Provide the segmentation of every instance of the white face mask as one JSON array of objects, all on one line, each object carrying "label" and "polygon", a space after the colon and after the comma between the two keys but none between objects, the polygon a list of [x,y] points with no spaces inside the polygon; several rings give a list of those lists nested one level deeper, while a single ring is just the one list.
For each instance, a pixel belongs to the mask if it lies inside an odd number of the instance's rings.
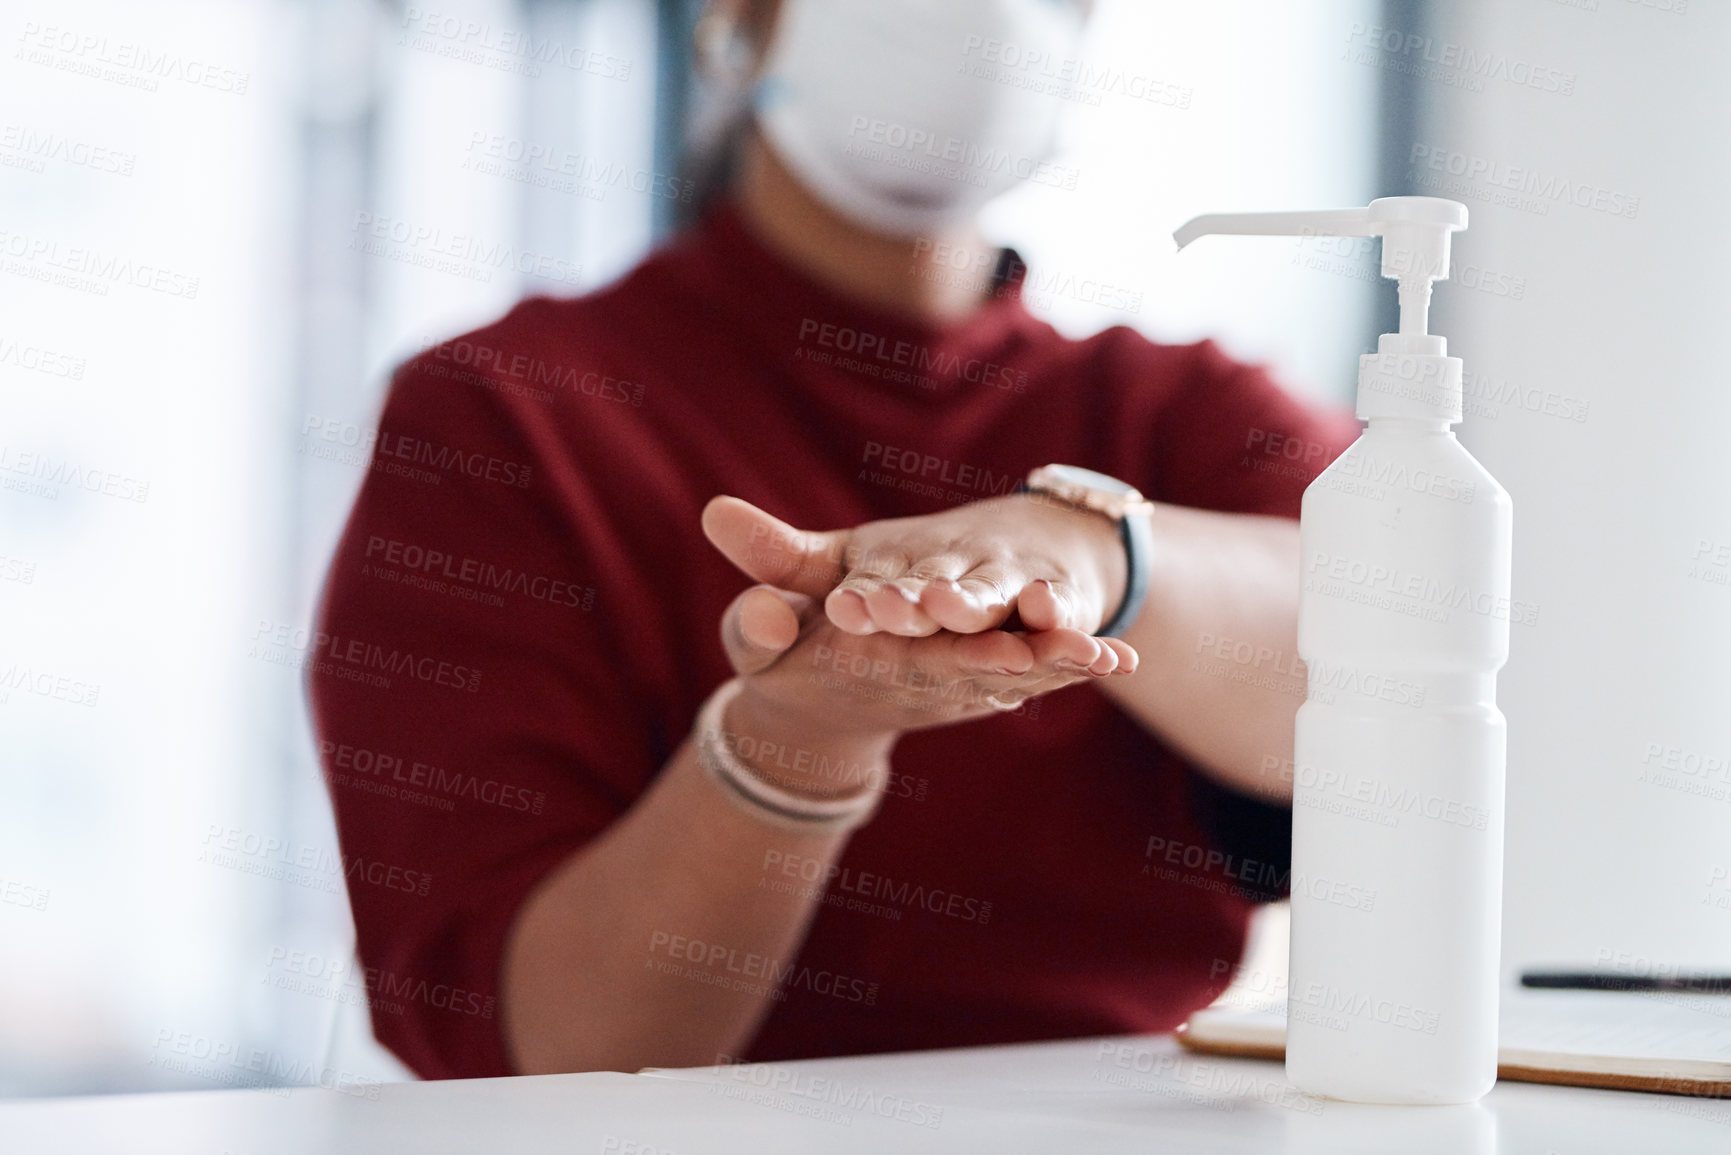
[{"label": "white face mask", "polygon": [[1084,18],[1076,0],[784,0],[756,98],[758,125],[781,160],[830,207],[870,229],[898,236],[914,236],[969,218],[987,202],[1029,176],[1054,150],[1060,98],[1013,84],[1023,70],[990,60],[1012,45],[1015,57],[1035,51],[1054,63],[1076,56]]}]

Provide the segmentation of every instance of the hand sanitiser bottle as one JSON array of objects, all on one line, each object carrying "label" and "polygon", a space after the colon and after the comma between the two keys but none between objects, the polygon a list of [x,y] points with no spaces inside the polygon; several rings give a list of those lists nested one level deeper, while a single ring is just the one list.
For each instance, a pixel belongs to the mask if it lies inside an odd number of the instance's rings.
[{"label": "hand sanitiser bottle", "polygon": [[1174,235],[1180,247],[1208,233],[1382,237],[1382,274],[1399,282],[1400,327],[1360,360],[1356,415],[1368,424],[1360,438],[1310,484],[1302,499],[1298,652],[1307,665],[1308,697],[1299,710],[1292,770],[1294,790],[1291,940],[1286,1069],[1292,1083],[1316,1095],[1374,1103],[1466,1103],[1481,1097],[1495,1082],[1506,728],[1495,702],[1496,676],[1509,652],[1512,505],[1506,492],[1459,443],[1450,427],[1462,417],[1462,365],[1427,328],[1431,282],[1448,276],[1450,234],[1467,226],[1466,206],[1436,197],[1394,197],[1342,211],[1212,215],[1194,218]]}]

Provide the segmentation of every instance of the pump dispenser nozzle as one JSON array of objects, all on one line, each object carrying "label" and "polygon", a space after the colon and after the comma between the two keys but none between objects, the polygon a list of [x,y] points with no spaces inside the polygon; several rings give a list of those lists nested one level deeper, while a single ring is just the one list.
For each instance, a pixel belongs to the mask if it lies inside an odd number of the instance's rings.
[{"label": "pump dispenser nozzle", "polygon": [[1299,212],[1208,214],[1193,218],[1173,234],[1180,250],[1201,236],[1213,234],[1383,237],[1382,276],[1398,280],[1401,311],[1400,334],[1410,336],[1426,336],[1431,283],[1449,275],[1450,233],[1467,228],[1467,206],[1444,198],[1409,196],[1377,199],[1364,208]]},{"label": "pump dispenser nozzle", "polygon": [[[1449,277],[1450,235],[1467,227],[1467,206],[1444,198],[1407,196],[1376,199],[1368,207],[1314,211],[1224,214],[1208,214],[1192,218],[1173,234],[1180,251],[1201,236],[1212,234],[1382,237],[1381,274],[1398,282],[1400,318],[1399,333],[1382,335],[1377,354],[1361,358],[1359,416],[1432,416],[1460,420],[1460,361],[1446,356],[1446,341],[1427,332],[1432,282]],[[1410,381],[1407,388],[1397,390],[1387,374]],[[1388,399],[1381,403],[1368,394],[1383,393]],[[1426,389],[1422,402],[1414,389]]]}]

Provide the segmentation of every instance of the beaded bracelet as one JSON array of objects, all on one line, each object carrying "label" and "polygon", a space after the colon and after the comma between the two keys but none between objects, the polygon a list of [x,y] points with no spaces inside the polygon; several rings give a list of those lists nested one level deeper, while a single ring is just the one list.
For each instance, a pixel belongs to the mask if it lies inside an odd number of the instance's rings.
[{"label": "beaded bracelet", "polygon": [[846,832],[862,824],[874,814],[881,798],[887,768],[880,764],[872,770],[865,786],[860,791],[838,798],[818,799],[792,792],[769,783],[737,758],[726,742],[724,719],[726,707],[744,686],[737,677],[721,685],[704,704],[694,724],[693,739],[698,760],[708,774],[737,806],[758,818],[782,827],[812,833]]}]

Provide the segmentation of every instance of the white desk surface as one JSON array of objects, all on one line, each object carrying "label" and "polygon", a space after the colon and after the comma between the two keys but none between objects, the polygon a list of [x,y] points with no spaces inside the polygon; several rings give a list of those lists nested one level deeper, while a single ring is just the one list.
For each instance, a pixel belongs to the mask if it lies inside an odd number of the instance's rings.
[{"label": "white desk surface", "polygon": [[174,1152],[180,1155],[319,1153],[561,1152],[624,1155],[712,1155],[889,1151],[904,1155],[932,1152],[1217,1152],[1439,1155],[1731,1154],[1731,1102],[1502,1082],[1480,1105],[1445,1108],[1372,1107],[1300,1098],[1288,1087],[1279,1063],[1191,1056],[1165,1035],[628,1075],[596,1074],[382,1085],[357,1095],[317,1089],[218,1091],[11,1102],[0,1106],[0,1150],[7,1152]]}]

